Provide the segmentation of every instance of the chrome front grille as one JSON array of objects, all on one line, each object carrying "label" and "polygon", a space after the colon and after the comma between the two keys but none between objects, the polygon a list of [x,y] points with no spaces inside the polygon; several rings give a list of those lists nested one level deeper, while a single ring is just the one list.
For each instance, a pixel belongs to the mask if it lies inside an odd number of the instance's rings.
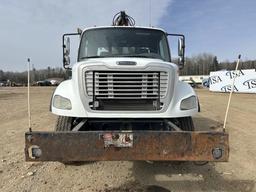
[{"label": "chrome front grille", "polygon": [[108,110],[131,111],[147,111],[158,110],[162,109],[163,105],[162,99],[167,96],[168,80],[168,73],[163,71],[86,71],[85,74],[85,79],[86,93],[89,97],[89,105],[91,109],[96,110]]},{"label": "chrome front grille", "polygon": [[96,97],[98,99],[153,99],[162,98],[166,96],[167,92],[168,80],[168,76],[167,72],[156,72],[152,71],[140,72],[128,72],[124,71],[120,72],[114,71],[87,71],[85,75],[86,87],[86,91],[88,96]]}]

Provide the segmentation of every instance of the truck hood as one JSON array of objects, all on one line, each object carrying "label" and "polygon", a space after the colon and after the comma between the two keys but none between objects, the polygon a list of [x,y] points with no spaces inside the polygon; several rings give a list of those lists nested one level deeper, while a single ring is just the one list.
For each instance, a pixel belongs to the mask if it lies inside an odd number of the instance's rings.
[{"label": "truck hood", "polygon": [[177,71],[178,71],[178,68],[176,64],[168,62],[166,62],[160,59],[143,58],[127,57],[120,57],[116,58],[97,58],[89,59],[76,63],[73,67],[73,69],[76,68],[98,64],[101,64],[106,66],[110,68],[143,68],[147,66],[149,64],[157,64],[166,66],[167,65]]}]

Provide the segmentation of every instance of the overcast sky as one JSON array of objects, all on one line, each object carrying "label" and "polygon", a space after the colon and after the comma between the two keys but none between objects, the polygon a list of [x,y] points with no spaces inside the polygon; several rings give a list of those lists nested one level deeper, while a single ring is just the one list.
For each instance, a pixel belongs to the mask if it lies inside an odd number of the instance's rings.
[{"label": "overcast sky", "polygon": [[[5,0],[0,0],[0,37],[1,41],[0,52],[0,69],[4,70],[21,71],[26,70],[26,58],[30,57],[35,68],[40,69],[48,66],[55,67],[62,67],[62,60],[61,37],[63,33],[72,32],[76,32],[77,27],[83,28],[98,25],[110,25],[114,14],[121,10],[125,10],[130,15],[135,18],[137,25],[149,26],[150,18],[149,9],[150,0],[72,0]],[[188,57],[194,55],[204,52],[212,53],[218,57],[220,61],[225,60],[234,60],[240,52],[244,59],[256,59],[256,28],[255,24],[256,16],[256,0],[246,0],[242,1],[238,0],[193,0],[151,0],[151,25],[161,27],[171,33],[184,33],[186,36],[186,52]]]}]

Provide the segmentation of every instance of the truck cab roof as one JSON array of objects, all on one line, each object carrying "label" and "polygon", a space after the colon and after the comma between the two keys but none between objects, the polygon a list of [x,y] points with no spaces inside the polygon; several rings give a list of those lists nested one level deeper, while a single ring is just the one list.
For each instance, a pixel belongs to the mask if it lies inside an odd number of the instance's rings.
[{"label": "truck cab roof", "polygon": [[143,29],[156,30],[164,32],[162,33],[167,33],[166,31],[161,28],[152,27],[138,26],[96,26],[92,27],[89,27],[84,29],[83,32],[94,29],[98,29],[113,28],[124,28],[139,29]]}]

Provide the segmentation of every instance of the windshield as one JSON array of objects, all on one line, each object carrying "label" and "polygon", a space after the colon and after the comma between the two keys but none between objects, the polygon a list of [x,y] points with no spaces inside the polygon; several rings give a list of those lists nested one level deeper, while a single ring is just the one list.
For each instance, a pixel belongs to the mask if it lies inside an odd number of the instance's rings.
[{"label": "windshield", "polygon": [[135,57],[154,58],[161,59],[165,61],[170,61],[170,57],[169,52],[167,41],[165,33],[159,30],[135,28],[102,28],[100,29],[92,29],[85,32],[82,37],[80,46],[78,59],[79,61],[85,59],[89,58],[112,57]]}]

